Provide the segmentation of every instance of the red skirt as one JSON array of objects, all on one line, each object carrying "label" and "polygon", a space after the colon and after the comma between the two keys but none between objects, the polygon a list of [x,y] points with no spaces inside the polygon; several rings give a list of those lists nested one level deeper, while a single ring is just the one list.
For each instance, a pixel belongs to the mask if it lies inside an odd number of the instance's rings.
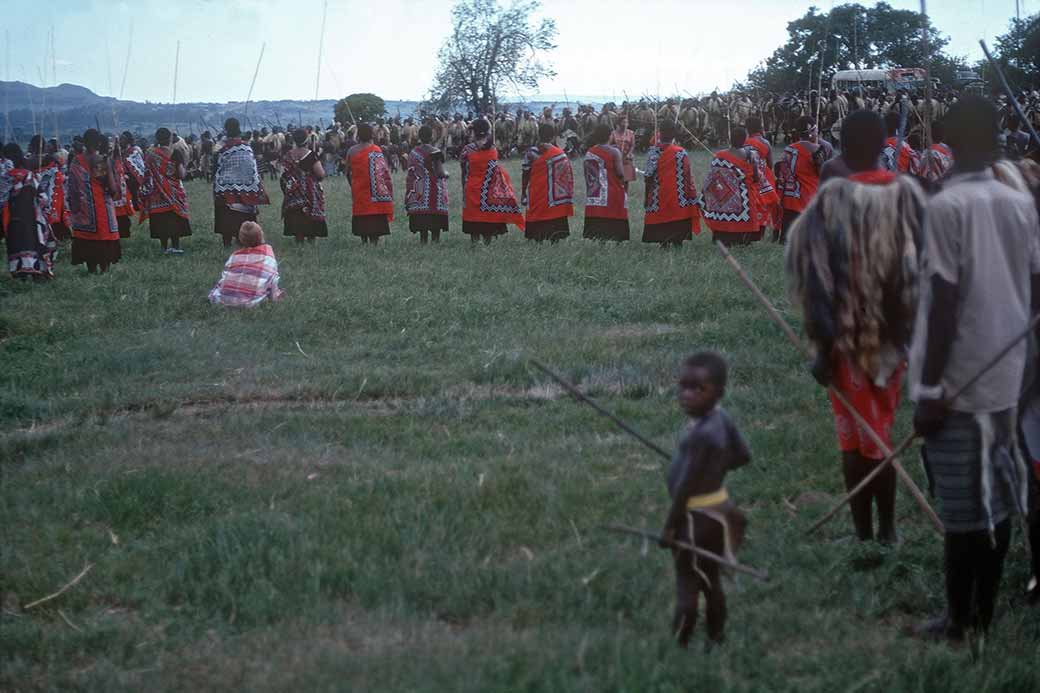
[{"label": "red skirt", "polygon": [[[902,377],[905,370],[905,364],[897,368],[883,388],[876,386],[863,371],[843,357],[835,357],[832,387],[838,390],[877,434],[887,447],[891,448],[891,433],[900,397]],[[832,394],[830,396],[840,450],[844,452],[857,452],[863,457],[874,460],[883,460],[885,456],[872,439],[858,424],[848,409]]]}]

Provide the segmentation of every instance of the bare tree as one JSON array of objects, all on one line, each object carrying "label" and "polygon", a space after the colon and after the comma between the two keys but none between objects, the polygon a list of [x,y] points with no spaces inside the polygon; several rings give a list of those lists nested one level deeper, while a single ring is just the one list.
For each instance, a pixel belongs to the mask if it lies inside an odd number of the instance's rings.
[{"label": "bare tree", "polygon": [[505,8],[495,0],[458,0],[452,11],[452,33],[445,40],[438,54],[439,65],[430,92],[429,102],[437,109],[446,110],[457,104],[465,104],[477,112],[491,112],[501,87],[512,87],[514,91],[537,88],[540,79],[554,77],[556,73],[551,64],[544,61],[544,53],[555,48],[556,24],[552,19],[535,20],[534,15],[540,8],[539,0],[514,0]]}]

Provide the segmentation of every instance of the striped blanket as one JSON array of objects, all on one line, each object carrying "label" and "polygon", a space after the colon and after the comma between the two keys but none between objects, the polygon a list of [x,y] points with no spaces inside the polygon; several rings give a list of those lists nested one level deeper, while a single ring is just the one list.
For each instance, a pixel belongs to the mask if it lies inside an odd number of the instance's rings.
[{"label": "striped blanket", "polygon": [[221,277],[217,284],[209,294],[209,300],[212,304],[242,307],[253,307],[268,299],[276,301],[284,297],[284,292],[278,287],[279,276],[277,263],[271,245],[264,245],[236,250],[228,259]]}]

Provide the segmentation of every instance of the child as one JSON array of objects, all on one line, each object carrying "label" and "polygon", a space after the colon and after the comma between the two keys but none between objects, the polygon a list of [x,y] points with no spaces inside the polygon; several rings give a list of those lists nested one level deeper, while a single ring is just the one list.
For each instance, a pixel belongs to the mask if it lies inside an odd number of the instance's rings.
[{"label": "child", "polygon": [[238,240],[242,248],[232,253],[226,263],[222,276],[209,295],[209,301],[214,304],[233,306],[250,307],[258,305],[269,298],[273,301],[281,299],[285,295],[278,285],[279,277],[277,263],[271,246],[264,243],[263,229],[256,222],[248,221],[241,224],[238,234]]},{"label": "child", "polygon": [[[727,379],[727,363],[718,353],[699,351],[685,360],[680,371],[679,384],[679,403],[690,419],[668,474],[668,487],[672,504],[662,535],[666,546],[673,541],[689,543],[729,559],[742,542],[746,523],[744,515],[729,498],[723,482],[726,473],[750,462],[750,452],[743,438],[727,413],[717,405],[723,396]],[[677,587],[677,602],[672,629],[680,647],[686,648],[696,623],[699,593],[705,592],[709,646],[723,642],[726,615],[726,606],[720,578],[720,566],[689,551],[673,550]]]}]

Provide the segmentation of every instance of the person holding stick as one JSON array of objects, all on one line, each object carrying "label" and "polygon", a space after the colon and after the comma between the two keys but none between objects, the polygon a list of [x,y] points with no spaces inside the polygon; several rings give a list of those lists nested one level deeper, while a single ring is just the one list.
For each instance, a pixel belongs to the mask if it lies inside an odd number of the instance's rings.
[{"label": "person holding stick", "polygon": [[917,634],[957,643],[974,633],[981,647],[991,622],[1011,533],[1011,518],[1026,511],[1029,473],[1018,444],[1017,407],[1025,375],[1028,345],[1021,340],[981,379],[961,391],[957,389],[992,356],[995,347],[1027,328],[1040,305],[1040,219],[1032,196],[998,181],[989,167],[997,155],[998,114],[994,106],[982,97],[966,96],[952,106],[946,118],[946,140],[954,152],[955,166],[940,192],[929,201],[923,235],[922,289],[910,360],[911,395],[915,403],[914,430],[925,439],[922,454],[945,530],[944,553],[947,613],[918,627]]},{"label": "person holding stick", "polygon": [[[730,497],[724,484],[726,473],[750,463],[751,455],[744,438],[728,415],[719,405],[726,389],[728,366],[724,358],[717,353],[702,351],[692,355],[683,362],[679,376],[679,403],[689,420],[669,470],[667,482],[671,503],[662,534],[661,546],[667,548],[677,541],[705,549],[732,562],[734,553],[743,542],[747,519]],[[707,648],[723,642],[727,611],[719,564],[713,561],[699,560],[696,553],[673,549],[677,599],[672,625],[673,635],[681,648],[687,648],[697,620],[699,595],[703,592],[706,600]]]},{"label": "person holding stick", "polygon": [[[917,239],[924,215],[924,195],[916,181],[875,168],[886,136],[879,115],[861,110],[847,117],[842,132],[842,159],[828,168],[841,167],[845,173],[826,181],[791,229],[786,261],[793,302],[801,306],[807,334],[816,352],[812,374],[821,385],[835,389],[860,415],[888,449],[917,303]],[[830,395],[846,488],[851,491],[885,459],[885,450],[860,426],[841,398]],[[864,541],[874,539],[873,504],[877,505],[879,520],[877,538],[884,543],[895,543],[896,469],[887,465],[863,491],[851,497],[850,508],[857,538]]]},{"label": "person holding stick", "polygon": [[887,138],[882,153],[882,165],[887,170],[900,173],[908,173],[914,175],[918,175],[920,167],[920,160],[917,153],[904,138],[900,136],[900,129],[905,128],[905,124],[899,112],[890,110],[884,117],[887,131]]}]

